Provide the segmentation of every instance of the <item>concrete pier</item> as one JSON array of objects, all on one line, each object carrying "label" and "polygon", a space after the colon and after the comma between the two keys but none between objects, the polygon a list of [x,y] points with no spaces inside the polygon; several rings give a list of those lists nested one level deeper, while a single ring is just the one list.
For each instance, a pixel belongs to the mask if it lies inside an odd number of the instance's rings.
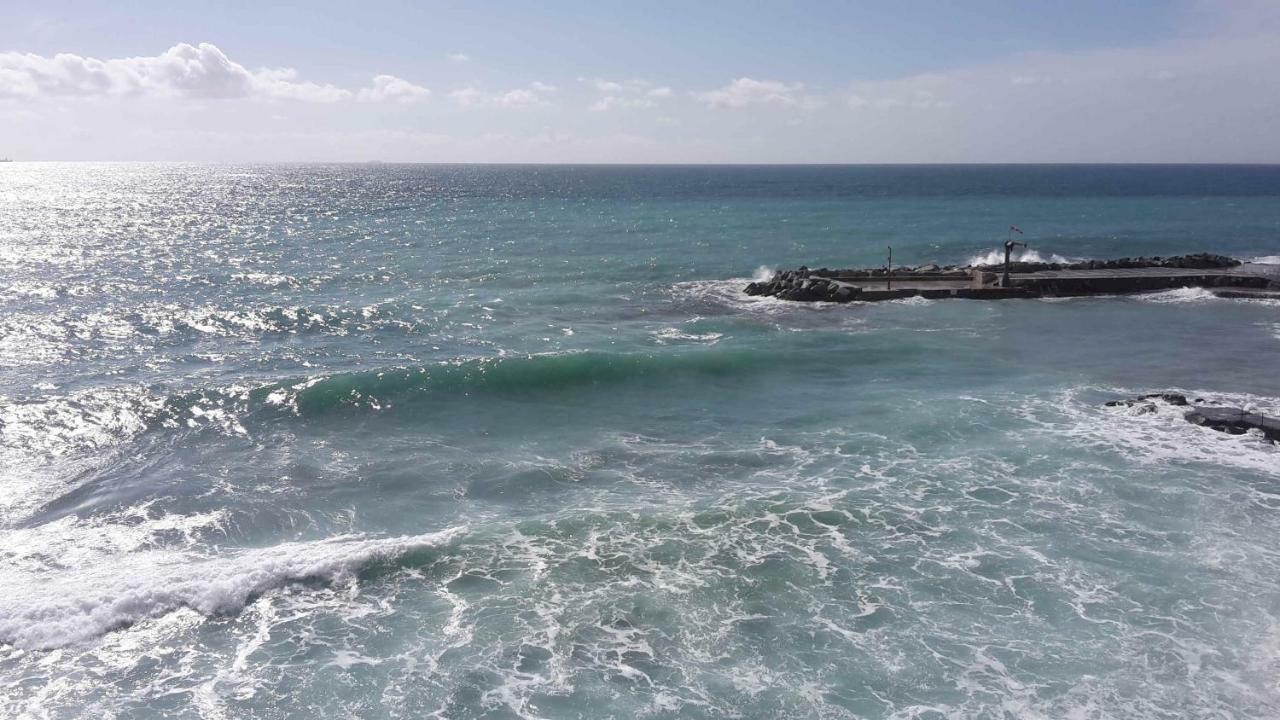
[{"label": "concrete pier", "polygon": [[970,266],[901,268],[890,275],[882,269],[811,270],[807,268],[779,272],[767,281],[750,283],[745,289],[746,294],[771,296],[794,301],[867,302],[911,297],[989,299],[1084,296],[1149,292],[1188,287],[1206,288],[1225,297],[1280,298],[1280,266],[1245,263],[1221,256],[1204,254],[1166,258],[1142,258],[1069,264],[1011,263],[1007,284],[1002,283],[1002,266]]}]

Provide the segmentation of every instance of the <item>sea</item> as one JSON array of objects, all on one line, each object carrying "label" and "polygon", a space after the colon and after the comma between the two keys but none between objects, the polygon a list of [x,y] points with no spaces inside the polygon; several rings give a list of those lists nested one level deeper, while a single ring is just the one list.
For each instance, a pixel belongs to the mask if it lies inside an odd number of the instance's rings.
[{"label": "sea", "polygon": [[1199,289],[1072,299],[906,300],[869,304],[794,303],[744,295],[744,285],[777,269],[885,265],[956,264],[992,258],[1016,224],[1028,259],[1088,259],[1207,251],[1280,264],[1280,166],[589,166],[117,164],[13,162],[0,166],[0,717],[32,718],[1259,718],[1280,716],[1280,445],[1192,425],[1165,403],[1110,407],[1106,401],[1164,391],[1280,415],[1280,301],[1221,299]]}]

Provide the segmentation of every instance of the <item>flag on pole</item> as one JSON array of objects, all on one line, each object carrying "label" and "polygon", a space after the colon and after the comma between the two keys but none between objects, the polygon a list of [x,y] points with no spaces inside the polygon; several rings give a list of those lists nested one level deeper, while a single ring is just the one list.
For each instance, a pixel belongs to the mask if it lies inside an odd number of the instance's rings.
[{"label": "flag on pole", "polygon": [[1021,235],[1022,234],[1024,234],[1022,230],[1016,226],[1012,225],[1010,225],[1010,230],[1016,232]]}]

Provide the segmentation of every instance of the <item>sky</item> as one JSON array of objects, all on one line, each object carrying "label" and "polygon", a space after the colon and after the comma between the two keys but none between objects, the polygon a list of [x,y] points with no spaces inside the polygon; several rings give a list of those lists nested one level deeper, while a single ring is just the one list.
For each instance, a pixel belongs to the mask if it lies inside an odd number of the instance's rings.
[{"label": "sky", "polygon": [[642,163],[1280,162],[1280,0],[1054,0],[943,0],[763,2],[584,1],[488,2],[239,2],[5,0],[0,5],[0,156],[23,160],[308,161]]}]

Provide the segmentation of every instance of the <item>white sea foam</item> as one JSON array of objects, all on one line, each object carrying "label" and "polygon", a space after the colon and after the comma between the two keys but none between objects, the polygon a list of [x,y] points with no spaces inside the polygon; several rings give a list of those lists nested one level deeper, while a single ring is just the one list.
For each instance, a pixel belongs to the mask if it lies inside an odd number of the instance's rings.
[{"label": "white sea foam", "polygon": [[1258,264],[1280,265],[1280,255],[1268,255],[1266,256],[1261,256],[1250,258],[1247,262]]},{"label": "white sea foam", "polygon": [[891,304],[895,304],[915,306],[927,306],[936,304],[936,300],[917,295],[890,301]]},{"label": "white sea foam", "polygon": [[[752,296],[745,293],[744,288],[751,280],[743,278],[706,281],[689,281],[677,283],[671,287],[672,296],[683,303],[707,304],[724,311],[800,323],[805,326],[786,328],[795,331],[812,329],[807,323],[822,323],[814,326],[829,330],[835,328],[845,329],[864,324],[866,320],[855,313],[847,312],[850,308],[864,306],[866,303],[802,302],[784,300],[770,296]],[[835,312],[841,317],[834,321],[828,314]],[[698,314],[715,314],[699,307]]]},{"label": "white sea foam", "polygon": [[202,538],[225,536],[228,513],[224,510],[185,514],[168,513],[157,509],[155,500],[108,513],[93,519],[85,519],[72,515],[29,527],[18,527],[5,530],[0,547],[10,570],[39,574],[51,568],[67,568],[91,565],[127,554],[162,547],[171,550],[184,550],[198,545]]},{"label": "white sea foam", "polygon": [[97,560],[68,569],[24,570],[8,567],[0,571],[0,585],[8,589],[0,599],[0,641],[24,649],[51,649],[85,642],[110,631],[184,607],[209,615],[237,612],[253,597],[291,582],[310,580],[339,583],[351,580],[360,569],[372,563],[394,559],[410,552],[444,546],[466,530],[461,527],[428,534],[378,539],[357,535],[341,535],[314,542],[299,542],[209,556],[187,551],[145,551]]},{"label": "white sea foam", "polygon": [[1215,294],[1206,288],[1196,287],[1184,287],[1165,291],[1140,294],[1136,296],[1137,299],[1146,302],[1165,304],[1199,304],[1221,300]]},{"label": "white sea foam", "polygon": [[1133,296],[1140,301],[1161,304],[1187,304],[1230,303],[1270,307],[1280,307],[1280,300],[1262,297],[1220,297],[1209,289],[1198,287],[1184,287],[1159,292],[1143,293]]},{"label": "white sea foam", "polygon": [[[1192,463],[1241,469],[1267,476],[1280,476],[1280,448],[1257,433],[1231,435],[1187,422],[1183,416],[1188,409],[1157,401],[1137,404],[1131,407],[1099,407],[1097,403],[1083,401],[1080,396],[1087,389],[1079,388],[1062,393],[1053,404],[1052,413],[1062,413],[1062,417],[1047,421],[1034,409],[1024,411],[1024,417],[1040,425],[1050,434],[1067,436],[1096,447],[1110,447],[1125,456],[1146,464],[1179,464]],[[1172,388],[1190,398],[1203,398],[1216,405],[1236,406],[1273,416],[1280,415],[1280,400],[1242,393],[1209,392]],[[1112,390],[1118,397],[1132,397],[1142,392],[1134,389],[1117,388]]]},{"label": "white sea foam", "polygon": [[667,327],[649,333],[658,344],[664,345],[682,342],[714,345],[723,337],[722,333],[711,332],[707,333],[695,333],[683,332],[677,328]]},{"label": "white sea foam", "polygon": [[767,296],[751,296],[744,293],[744,288],[751,280],[743,278],[734,278],[726,280],[689,281],[676,283],[672,288],[673,295],[677,298],[683,300],[711,303],[717,305],[740,309],[794,308],[798,305],[817,307],[825,303],[794,303]]}]

